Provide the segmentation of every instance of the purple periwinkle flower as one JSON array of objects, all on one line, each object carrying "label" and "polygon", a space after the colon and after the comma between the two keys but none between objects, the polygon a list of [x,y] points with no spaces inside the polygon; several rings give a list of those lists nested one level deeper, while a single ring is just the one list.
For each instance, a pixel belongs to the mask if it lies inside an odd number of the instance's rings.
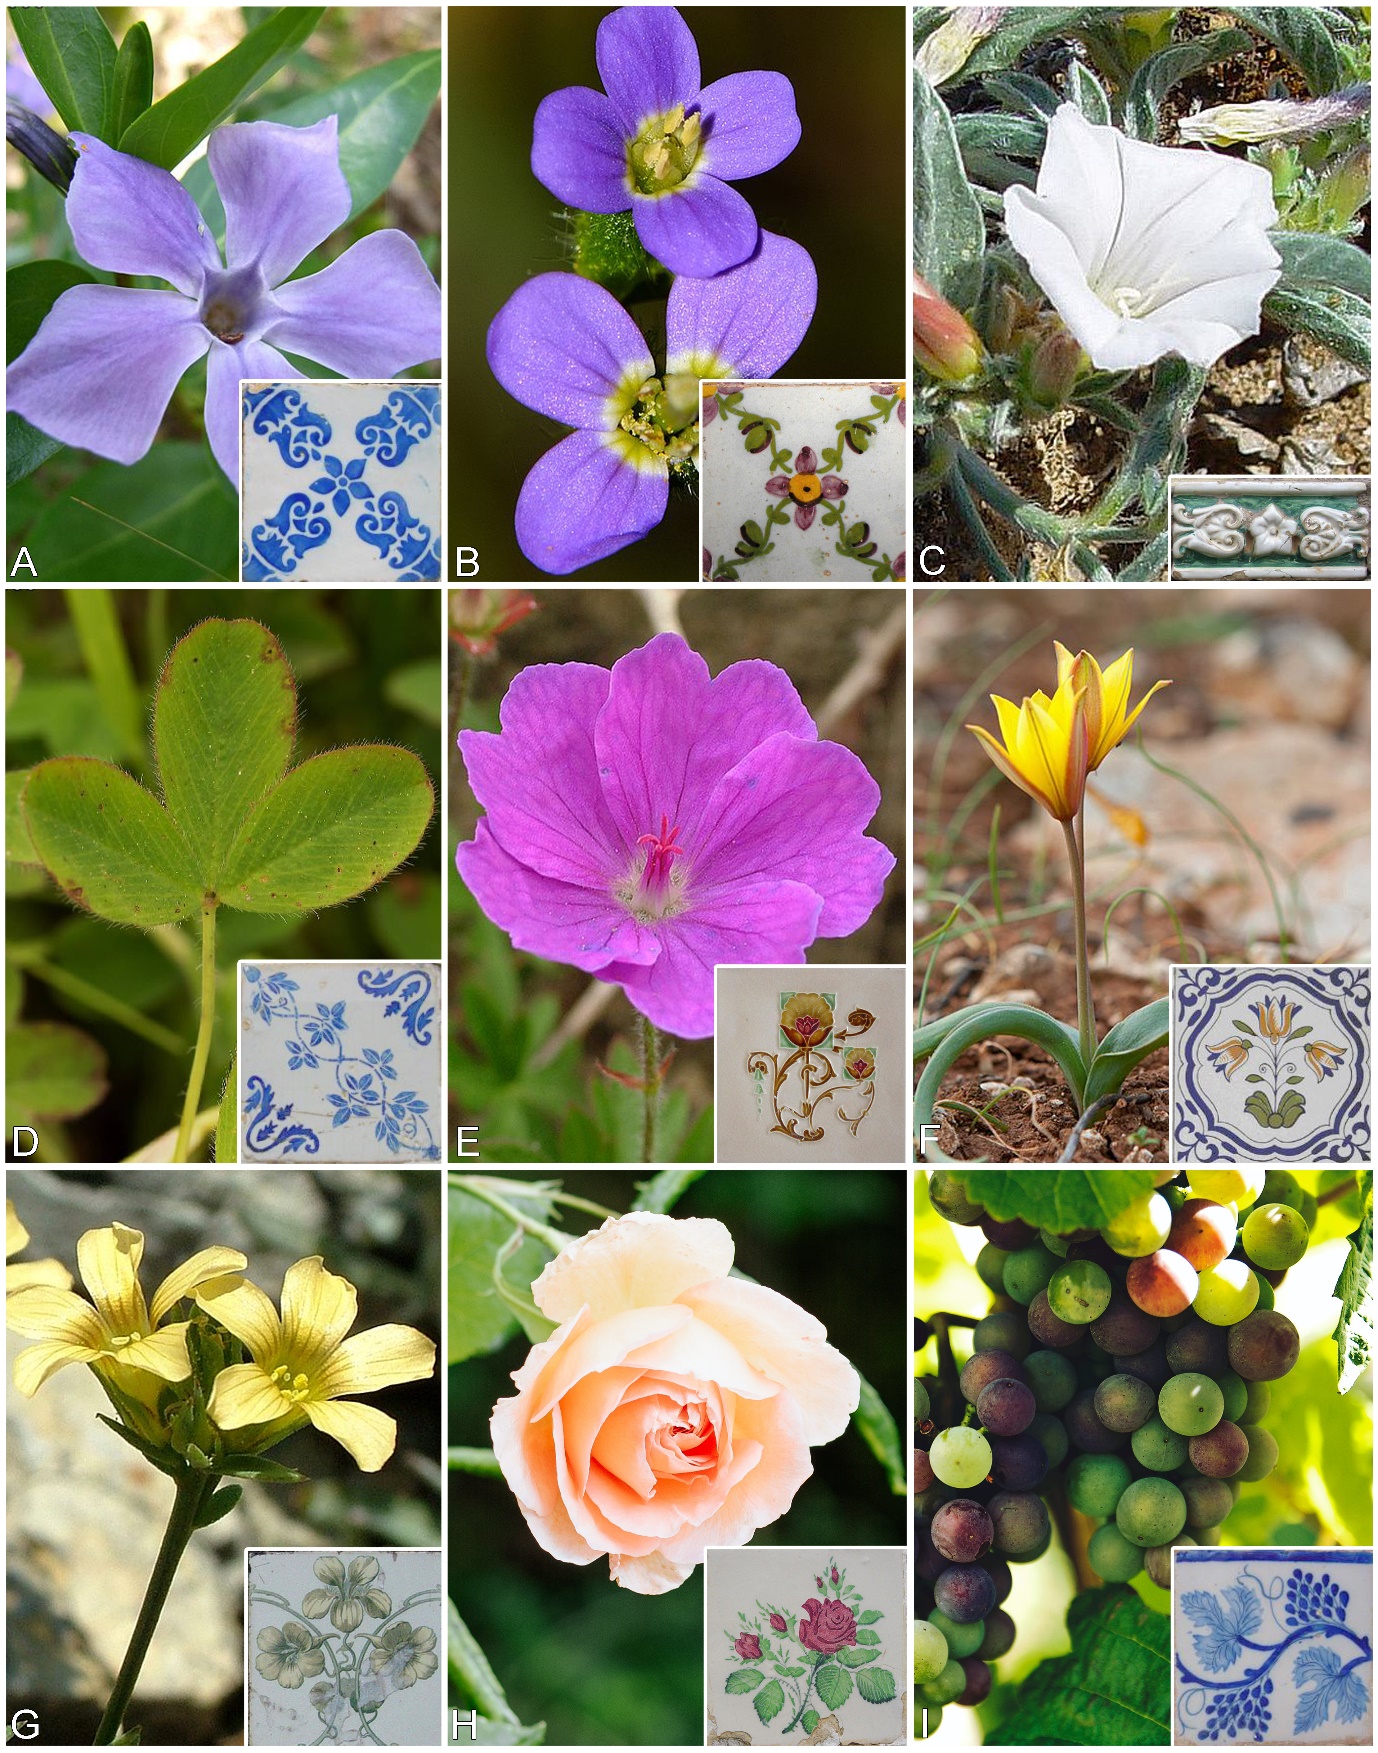
[{"label": "purple periwinkle flower", "polygon": [[596,61],[606,94],[579,85],[556,91],[543,100],[534,118],[532,172],[560,201],[589,213],[608,214],[631,210],[642,246],[674,273],[706,277],[745,261],[756,248],[760,230],[752,207],[730,183],[771,170],[794,150],[801,133],[791,82],[780,73],[757,71],[734,74],[702,87],[696,39],[676,9],[667,6],[626,6],[602,18],[596,35]]},{"label": "purple periwinkle flower", "polygon": [[464,730],[458,740],[474,794],[486,813],[457,853],[458,870],[482,909],[522,949],[621,985],[634,1006],[658,1027],[685,1038],[712,1033],[714,969],[718,963],[799,963],[815,938],[845,936],[858,929],[874,910],[896,858],[864,830],[881,802],[879,788],[855,753],[819,735],[786,672],[759,659],[734,663],[713,679],[704,660],[676,634],[660,634],[607,669],[587,663],[535,664],[516,675],[501,705],[499,734]]},{"label": "purple periwinkle flower", "polygon": [[7,375],[8,407],[51,436],[126,465],[148,452],[178,382],[190,365],[209,353],[205,421],[212,452],[231,480],[238,480],[240,381],[301,378],[279,349],[305,357],[349,378],[386,378],[440,353],[440,291],[411,239],[397,229],[369,233],[320,272],[292,281],[287,276],[350,217],[351,195],[339,164],[338,119],[333,115],[302,129],[265,121],[224,125],[209,136],[209,164],[226,212],[225,263],[189,192],[168,172],[79,132],[70,136],[81,153],[65,208],[79,254],[100,270],[165,279],[176,291],[144,290],[101,284],[75,286],[62,294]]},{"label": "purple periwinkle flower", "polygon": [[571,273],[541,274],[519,288],[494,318],[487,337],[487,360],[499,382],[525,406],[577,428],[537,461],[524,482],[516,508],[516,536],[526,558],[549,574],[568,574],[639,540],[661,521],[668,502],[669,467],[698,454],[698,382],[705,377],[771,377],[794,352],[812,320],[818,285],[809,253],[789,240],[764,231],[750,260],[709,280],[676,278],[666,308],[667,359],[664,376],[658,376],[647,342],[631,316],[605,288]]}]

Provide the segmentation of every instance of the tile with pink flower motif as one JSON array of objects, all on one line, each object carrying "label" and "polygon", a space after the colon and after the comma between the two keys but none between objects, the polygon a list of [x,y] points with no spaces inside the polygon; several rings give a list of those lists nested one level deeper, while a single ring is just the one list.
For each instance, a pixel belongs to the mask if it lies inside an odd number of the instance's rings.
[{"label": "tile with pink flower motif", "polygon": [[701,434],[702,576],[714,582],[902,582],[906,575],[906,534],[911,471],[906,392],[904,381],[803,382],[777,379],[763,382],[705,382],[702,386]]},{"label": "tile with pink flower motif", "polygon": [[907,1731],[905,1550],[897,1548],[748,1547],[709,1550],[706,1559],[706,1744],[785,1746],[906,1744]]}]

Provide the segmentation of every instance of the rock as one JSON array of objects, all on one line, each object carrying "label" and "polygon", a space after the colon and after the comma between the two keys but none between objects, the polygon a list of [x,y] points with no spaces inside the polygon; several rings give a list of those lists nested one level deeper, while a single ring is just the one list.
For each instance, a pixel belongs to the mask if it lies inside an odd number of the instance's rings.
[{"label": "rock", "polygon": [[973,1003],[996,997],[1011,1003],[1039,1003],[1038,992],[1040,985],[1056,969],[1056,959],[1047,947],[1035,943],[1017,943],[1004,950],[988,968],[976,986],[968,1002]]},{"label": "rock", "polygon": [[1296,721],[1337,729],[1346,725],[1364,688],[1363,663],[1336,630],[1308,617],[1262,618],[1218,642],[1210,651],[1212,704],[1232,706],[1241,717],[1267,722]]},{"label": "rock", "polygon": [[1283,383],[1287,402],[1292,406],[1310,408],[1332,399],[1354,385],[1366,381],[1367,372],[1327,350],[1316,347],[1306,348],[1293,336],[1284,343],[1282,357]]}]

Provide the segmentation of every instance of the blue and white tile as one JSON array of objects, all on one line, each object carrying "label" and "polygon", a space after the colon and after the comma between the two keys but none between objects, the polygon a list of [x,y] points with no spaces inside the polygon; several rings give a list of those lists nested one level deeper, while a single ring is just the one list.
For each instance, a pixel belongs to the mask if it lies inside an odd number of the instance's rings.
[{"label": "blue and white tile", "polygon": [[239,963],[239,1070],[240,1162],[302,1161],[396,1165],[440,1160],[443,1116],[439,963],[314,961]]},{"label": "blue and white tile", "polygon": [[1371,1151],[1370,1072],[1370,969],[1366,966],[1176,966],[1172,970],[1171,1057],[1174,1161],[1347,1162],[1368,1159]]},{"label": "blue and white tile", "polygon": [[1370,1549],[1185,1548],[1174,1551],[1172,1587],[1174,1745],[1373,1746],[1373,1587]]},{"label": "blue and white tile", "polygon": [[441,455],[440,385],[414,381],[364,383],[340,380],[242,383],[241,524],[241,576],[245,582],[289,582],[294,584],[435,582],[440,579]]}]

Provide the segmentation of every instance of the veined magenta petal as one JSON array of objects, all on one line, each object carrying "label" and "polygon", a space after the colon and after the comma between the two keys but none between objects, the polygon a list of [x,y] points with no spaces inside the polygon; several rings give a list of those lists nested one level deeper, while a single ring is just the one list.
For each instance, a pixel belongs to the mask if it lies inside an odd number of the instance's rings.
[{"label": "veined magenta petal", "polygon": [[768,880],[725,887],[697,898],[690,912],[661,924],[662,955],[650,966],[611,965],[599,976],[621,983],[630,1001],[658,1027],[682,1038],[702,1038],[712,1033],[714,1017],[714,967],[726,963],[798,964],[817,933],[821,898],[804,884],[787,880]]},{"label": "veined magenta petal", "polygon": [[658,829],[663,815],[681,829],[681,841],[692,861],[702,813],[719,781],[756,745],[780,731],[800,740],[814,740],[817,730],[786,672],[761,659],[735,663],[711,679],[707,664],[679,635],[666,633],[625,655],[613,667],[606,702],[598,716],[594,740],[607,808],[629,846]]},{"label": "veined magenta petal", "polygon": [[607,890],[599,891],[545,877],[510,855],[494,838],[485,818],[478,823],[474,840],[459,845],[456,855],[458,872],[486,915],[510,935],[514,947],[597,974],[611,964],[637,967],[654,962],[661,953],[661,942],[654,929],[638,924]]},{"label": "veined magenta petal", "polygon": [[626,210],[632,201],[628,179],[627,136],[615,107],[605,95],[586,87],[568,87],[551,93],[540,103],[534,119],[531,167],[536,178],[562,202],[589,213],[608,214]]},{"label": "veined magenta petal", "polygon": [[675,275],[702,277],[717,275],[748,259],[757,246],[760,232],[754,212],[745,198],[734,188],[710,174],[698,173],[692,180],[669,193],[654,197],[632,192],[630,202],[639,238],[646,250]]},{"label": "veined magenta petal", "polygon": [[712,279],[679,278],[673,283],[667,305],[667,371],[692,372],[711,360],[706,374],[748,378],[767,377],[779,371],[800,344],[812,320],[817,298],[817,275],[809,253],[791,240],[763,230],[756,250],[749,260]]},{"label": "veined magenta petal", "polygon": [[603,797],[594,739],[594,725],[608,695],[611,672],[599,665],[569,662],[531,665],[515,676],[500,706],[500,734],[464,730],[458,741],[473,793],[485,811],[490,833],[540,875],[607,893],[610,882],[630,870],[636,843],[620,834]]},{"label": "veined magenta petal", "polygon": [[294,127],[263,120],[219,126],[209,137],[209,166],[226,211],[226,259],[231,269],[257,264],[268,287],[275,287],[350,216],[351,195],[339,164],[338,117],[331,114],[312,126]]},{"label": "veined magenta petal", "polygon": [[880,803],[880,789],[858,757],[842,745],[830,742],[806,743],[787,735],[776,735],[755,747],[718,783],[704,810],[693,870],[693,882],[711,887],[783,879],[803,883],[824,899],[817,929],[822,936],[844,936],[861,926],[880,901],[885,880],[897,861],[889,849],[863,833]]},{"label": "veined magenta petal", "polygon": [[597,29],[595,58],[603,85],[631,135],[643,119],[669,111],[678,102],[689,107],[701,88],[700,60],[694,35],[674,7],[629,5],[604,16]]},{"label": "veined magenta petal", "polygon": [[281,315],[263,334],[274,346],[318,362],[348,378],[390,378],[401,370],[439,358],[441,346],[441,302],[439,289],[412,239],[392,229],[367,234],[321,272],[280,285],[273,295]]},{"label": "veined magenta petal", "polygon": [[279,352],[264,342],[247,339],[234,345],[212,339],[208,362],[205,422],[207,437],[216,460],[232,482],[238,485],[240,478],[241,381],[246,380],[297,380],[302,377]]},{"label": "veined magenta petal", "polygon": [[597,561],[642,538],[662,520],[668,499],[668,471],[646,472],[625,461],[600,432],[575,431],[543,455],[528,473],[516,505],[515,526],[519,546],[529,560],[548,574],[565,575]]},{"label": "veined magenta petal", "polygon": [[211,338],[198,319],[196,306],[178,293],[82,284],[60,294],[26,350],[7,368],[7,407],[50,436],[126,465],[138,461],[149,450],[176,385],[187,368],[206,352]]},{"label": "veined magenta petal", "polygon": [[761,174],[782,162],[796,148],[802,132],[790,79],[775,71],[747,71],[721,78],[700,93],[705,167],[716,177],[732,181]]},{"label": "veined magenta petal", "polygon": [[605,429],[610,426],[607,399],[633,374],[649,379],[655,368],[642,333],[620,303],[601,286],[571,273],[551,272],[527,281],[507,300],[490,325],[486,342],[489,367],[508,393],[532,409],[575,427]]},{"label": "veined magenta petal", "polygon": [[80,150],[65,213],[79,254],[92,265],[105,271],[155,276],[167,281],[189,297],[199,296],[204,271],[221,267],[217,248],[191,195],[168,171],[111,148],[93,136],[76,132],[70,137]]}]

